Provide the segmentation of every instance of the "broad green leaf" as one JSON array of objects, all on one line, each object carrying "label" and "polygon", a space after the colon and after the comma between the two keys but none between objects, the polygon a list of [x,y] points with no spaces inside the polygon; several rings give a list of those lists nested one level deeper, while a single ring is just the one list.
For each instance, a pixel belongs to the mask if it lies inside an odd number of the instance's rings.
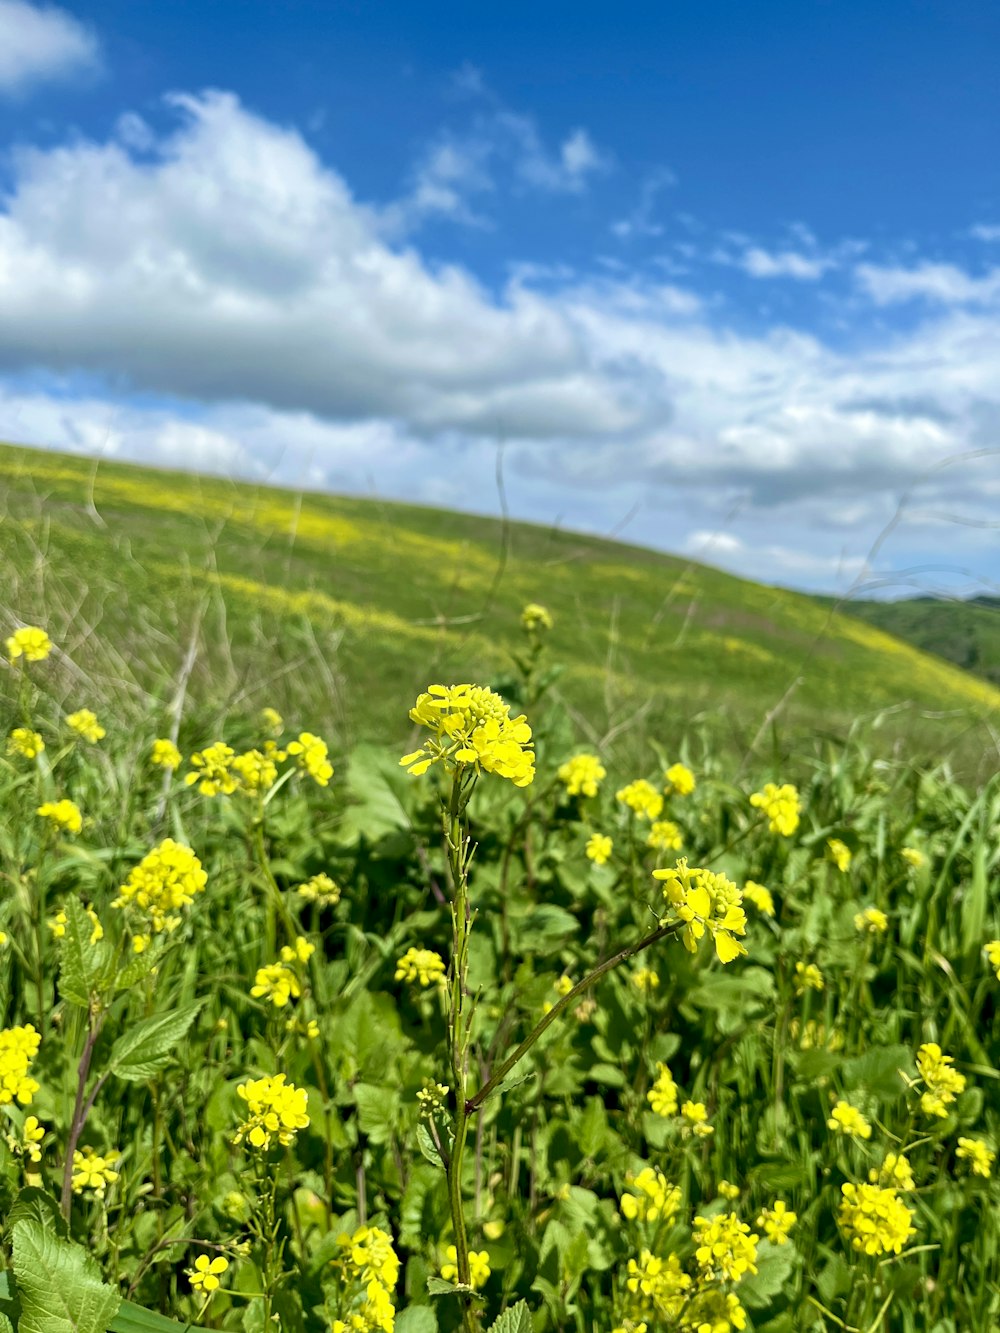
[{"label": "broad green leaf", "polygon": [[22,1220],[13,1227],[13,1265],[21,1309],[17,1333],[105,1333],[122,1303],[119,1292],[103,1281],[97,1263],[82,1247],[57,1237],[34,1220]]},{"label": "broad green leaf", "polygon": [[68,1234],[67,1224],[60,1211],[57,1201],[48,1193],[40,1188],[29,1186],[20,1191],[5,1221],[8,1227],[12,1227],[16,1223],[24,1220],[36,1222],[44,1228],[62,1238],[66,1238]]},{"label": "broad green leaf", "polygon": [[201,1327],[174,1320],[128,1301],[123,1301],[118,1312],[108,1326],[108,1333],[204,1333]]},{"label": "broad green leaf", "polygon": [[395,1333],[438,1333],[438,1323],[436,1315],[430,1306],[411,1306],[396,1316],[395,1323]]},{"label": "broad green leaf", "polygon": [[387,1142],[391,1137],[397,1121],[400,1101],[399,1090],[359,1082],[354,1089],[360,1127],[374,1145]]},{"label": "broad green leaf", "polygon": [[504,1311],[489,1329],[489,1333],[532,1333],[533,1328],[531,1314],[526,1302],[522,1301]]},{"label": "broad green leaf", "polygon": [[797,1253],[793,1244],[777,1245],[763,1239],[758,1247],[756,1264],[759,1271],[741,1281],[739,1289],[740,1300],[749,1309],[765,1309],[781,1291],[795,1264]]},{"label": "broad green leaf", "polygon": [[76,898],[69,897],[63,907],[66,917],[65,932],[58,941],[59,963],[59,991],[63,998],[85,1009],[89,1007],[91,994],[98,990],[100,977],[107,963],[108,947],[101,941],[92,942],[93,924]]},{"label": "broad green leaf", "polygon": [[432,1275],[427,1278],[427,1290],[430,1295],[436,1296],[468,1295],[473,1293],[474,1289],[470,1286],[456,1283],[448,1282],[437,1276]]},{"label": "broad green leaf", "polygon": [[154,1076],[169,1060],[186,1034],[202,1005],[202,1000],[173,1011],[141,1021],[124,1033],[115,1042],[110,1053],[109,1067],[116,1076],[126,1081],[144,1081]]}]

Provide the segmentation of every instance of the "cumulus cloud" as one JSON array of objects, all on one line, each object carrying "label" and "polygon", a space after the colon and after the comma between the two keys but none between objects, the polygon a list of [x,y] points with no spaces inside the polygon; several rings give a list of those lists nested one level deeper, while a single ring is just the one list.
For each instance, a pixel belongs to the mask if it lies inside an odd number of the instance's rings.
[{"label": "cumulus cloud", "polygon": [[827,257],[811,256],[788,250],[776,252],[770,252],[760,247],[751,246],[735,262],[750,276],[760,278],[786,277],[802,281],[816,281],[835,265],[835,261]]},{"label": "cumulus cloud", "polygon": [[859,264],[855,270],[855,277],[862,289],[880,306],[921,299],[946,305],[988,305],[1000,302],[1000,267],[995,267],[981,277],[972,276],[952,263],[923,262],[911,267]]},{"label": "cumulus cloud", "polygon": [[61,80],[96,69],[101,61],[98,40],[82,23],[60,7],[33,5],[26,0],[0,0],[0,95],[22,95],[38,84]]}]

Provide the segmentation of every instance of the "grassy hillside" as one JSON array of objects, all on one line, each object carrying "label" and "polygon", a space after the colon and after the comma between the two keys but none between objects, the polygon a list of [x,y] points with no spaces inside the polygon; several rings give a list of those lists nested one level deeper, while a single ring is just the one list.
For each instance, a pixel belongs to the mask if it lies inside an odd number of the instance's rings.
[{"label": "grassy hillside", "polygon": [[944,600],[932,597],[920,597],[891,603],[862,601],[850,603],[850,613],[872,624],[993,683],[1000,686],[1000,598],[982,597],[966,600]]},{"label": "grassy hillside", "polygon": [[1000,690],[851,616],[837,614],[807,596],[763,586],[663,554],[562,531],[374,500],[306,494],[4,446],[0,448],[0,551],[6,564],[0,629],[18,621],[45,623],[75,666],[65,689],[80,699],[79,672],[95,694],[157,714],[183,686],[186,712],[203,728],[267,703],[335,737],[339,749],[364,739],[401,740],[408,729],[399,705],[432,680],[481,679],[503,687],[522,604],[542,601],[555,615],[550,656],[566,666],[554,689],[595,744],[652,736],[673,750],[681,733],[703,724],[716,742],[743,753],[775,710],[784,732],[841,731],[857,717],[894,709],[886,731],[902,731],[939,755],[958,746],[975,761],[991,744],[984,718],[997,714]]}]

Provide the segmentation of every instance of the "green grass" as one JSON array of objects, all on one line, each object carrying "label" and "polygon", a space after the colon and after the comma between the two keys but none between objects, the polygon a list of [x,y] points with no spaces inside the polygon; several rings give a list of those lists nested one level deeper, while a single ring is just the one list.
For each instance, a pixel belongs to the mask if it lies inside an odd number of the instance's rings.
[{"label": "green grass", "polygon": [[851,601],[847,608],[851,614],[911,643],[923,651],[934,654],[996,685],[1000,685],[1000,598],[980,597],[967,600],[916,597],[894,602]]},{"label": "green grass", "polygon": [[552,650],[565,666],[555,692],[584,735],[619,752],[640,735],[671,744],[697,729],[737,758],[775,744],[769,720],[779,718],[782,736],[843,735],[858,717],[881,717],[886,748],[901,737],[924,754],[952,754],[968,773],[985,772],[996,756],[988,720],[996,715],[1000,690],[848,615],[834,613],[819,601],[648,550],[548,528],[373,500],[305,494],[5,446],[0,448],[0,551],[6,566],[2,612],[7,623],[45,621],[96,695],[157,712],[183,681],[193,746],[235,711],[273,703],[284,713],[323,728],[343,750],[360,740],[402,739],[407,724],[400,704],[432,680],[487,679],[502,688],[516,677],[512,657],[520,609],[527,601],[542,601],[555,615]]}]

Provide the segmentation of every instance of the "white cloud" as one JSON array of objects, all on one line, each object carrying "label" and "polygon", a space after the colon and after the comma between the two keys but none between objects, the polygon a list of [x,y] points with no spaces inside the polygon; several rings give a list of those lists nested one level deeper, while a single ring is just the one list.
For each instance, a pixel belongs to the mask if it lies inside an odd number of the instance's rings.
[{"label": "white cloud", "polygon": [[855,270],[856,281],[878,305],[887,305],[921,299],[948,305],[980,304],[987,305],[1000,301],[1000,267],[993,268],[984,277],[973,277],[952,263],[937,263],[925,261],[909,268],[860,263]]},{"label": "white cloud", "polygon": [[969,235],[974,238],[987,243],[1000,242],[1000,225],[986,224],[977,224],[970,228]]},{"label": "white cloud", "polygon": [[0,0],[0,95],[21,95],[40,83],[62,80],[97,68],[101,59],[97,38],[72,15],[60,8],[32,4],[24,0]]},{"label": "white cloud", "polygon": [[835,261],[828,257],[804,254],[790,250],[771,252],[757,246],[751,246],[734,262],[752,277],[761,278],[786,277],[802,281],[816,281],[835,265]]}]

